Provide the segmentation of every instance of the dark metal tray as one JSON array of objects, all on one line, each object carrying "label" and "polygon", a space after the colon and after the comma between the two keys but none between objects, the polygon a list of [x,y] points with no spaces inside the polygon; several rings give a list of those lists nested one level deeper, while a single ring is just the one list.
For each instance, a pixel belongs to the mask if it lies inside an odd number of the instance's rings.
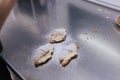
[{"label": "dark metal tray", "polygon": [[[26,80],[120,80],[120,34],[116,29],[114,23],[116,18],[119,14],[120,12],[109,8],[92,3],[87,1],[79,0],[55,0],[57,1],[52,0],[41,5],[35,0],[34,4],[29,4],[29,2],[27,2],[27,4],[20,2],[17,4],[7,20],[1,33],[2,41],[4,48],[2,55],[4,58],[12,67],[17,72]],[[67,31],[71,36],[73,40],[79,42],[80,46],[79,53],[79,57],[71,62],[68,66],[64,67],[62,67],[59,63],[58,58],[56,58],[57,54],[54,55],[52,60],[50,61],[46,64],[37,68],[34,67],[33,62],[33,58],[34,50],[38,48],[40,46],[45,44],[49,41],[47,37],[46,37],[50,32],[52,30],[61,27],[65,27]],[[33,7],[30,6],[33,5]]]}]

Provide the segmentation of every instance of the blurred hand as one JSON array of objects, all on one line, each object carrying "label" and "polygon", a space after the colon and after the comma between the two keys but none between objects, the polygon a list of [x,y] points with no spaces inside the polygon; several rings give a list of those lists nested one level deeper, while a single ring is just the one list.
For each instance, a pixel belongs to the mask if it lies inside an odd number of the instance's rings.
[{"label": "blurred hand", "polygon": [[16,1],[17,0],[0,0],[0,31],[1,29],[3,24],[10,12],[13,6]]}]

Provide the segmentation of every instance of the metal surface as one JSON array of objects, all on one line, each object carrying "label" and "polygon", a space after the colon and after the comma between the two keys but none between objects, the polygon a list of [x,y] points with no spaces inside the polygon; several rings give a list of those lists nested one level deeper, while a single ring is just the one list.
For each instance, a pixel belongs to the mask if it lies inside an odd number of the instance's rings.
[{"label": "metal surface", "polygon": [[110,1],[104,0],[89,0],[89,1],[97,3],[105,6],[110,7],[117,10],[120,10],[119,7],[120,7],[119,4],[119,0],[108,0]]},{"label": "metal surface", "polygon": [[[43,5],[37,4],[39,2],[33,2],[37,5],[32,4],[35,7],[31,7],[31,3],[26,6],[24,6],[21,2],[22,7],[20,9],[20,5],[16,5],[15,9],[12,11],[1,33],[2,40],[4,48],[2,55],[7,61],[8,63],[12,65],[15,70],[21,74],[25,79],[26,80],[120,80],[120,34],[115,28],[113,24],[116,18],[119,14],[119,11],[115,11],[111,9],[91,3],[86,1],[80,0],[66,0],[68,1],[60,0],[55,0],[57,1],[52,0],[52,2],[49,2]],[[71,62],[68,66],[64,67],[62,67],[59,63],[59,56],[57,53],[61,51],[61,50],[55,52],[55,53],[51,61],[50,61],[46,64],[37,68],[34,67],[33,62],[33,57],[35,49],[49,42],[48,37],[47,37],[51,30],[61,27],[62,26],[66,28],[68,33],[72,38],[74,42],[75,41],[79,42],[80,46],[79,53],[79,57]],[[59,47],[60,45],[61,44],[56,45]],[[64,5],[61,4],[64,3]],[[65,10],[63,11],[60,10]],[[57,27],[54,26],[59,26]]]}]

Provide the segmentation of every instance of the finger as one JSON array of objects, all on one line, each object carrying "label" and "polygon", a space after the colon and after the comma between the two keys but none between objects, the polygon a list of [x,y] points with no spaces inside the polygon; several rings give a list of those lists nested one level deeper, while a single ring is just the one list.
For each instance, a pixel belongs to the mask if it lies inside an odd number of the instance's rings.
[{"label": "finger", "polygon": [[1,28],[5,20],[9,14],[12,8],[16,1],[17,0],[0,0],[0,31],[1,29]]}]

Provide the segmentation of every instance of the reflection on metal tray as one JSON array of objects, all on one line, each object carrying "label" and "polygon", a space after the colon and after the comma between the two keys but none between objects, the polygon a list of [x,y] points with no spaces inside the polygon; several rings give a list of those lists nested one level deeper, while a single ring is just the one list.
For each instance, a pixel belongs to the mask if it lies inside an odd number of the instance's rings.
[{"label": "reflection on metal tray", "polygon": [[[37,0],[31,1],[26,0],[26,2],[19,2],[11,13],[8,19],[5,24],[3,29],[1,33],[4,49],[2,55],[7,62],[19,73],[23,76],[25,80],[66,80],[116,80],[120,80],[120,34],[114,27],[113,22],[114,24],[114,19],[118,16],[120,12],[118,12],[114,10],[85,1],[81,0],[44,0],[47,1],[42,3]],[[53,59],[46,64],[37,68],[34,67],[32,57],[34,53],[33,51],[40,46],[48,42],[48,38],[46,37],[50,32],[52,30],[60,27],[64,27],[66,28],[68,33],[72,36],[72,39],[76,40],[80,43],[79,57],[71,62],[69,65],[63,68],[56,59],[57,53],[53,58]],[[32,4],[30,3],[33,2]]]}]

